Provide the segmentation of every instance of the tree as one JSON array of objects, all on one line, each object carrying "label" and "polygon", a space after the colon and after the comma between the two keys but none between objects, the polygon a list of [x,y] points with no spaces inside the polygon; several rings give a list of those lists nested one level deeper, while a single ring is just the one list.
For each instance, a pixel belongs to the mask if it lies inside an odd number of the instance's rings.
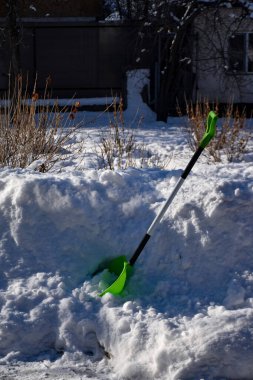
[{"label": "tree", "polygon": [[[159,84],[155,110],[157,114],[157,119],[165,121],[170,111],[175,109],[178,102],[182,102],[183,98],[190,95],[186,90],[192,89],[192,84],[194,80],[194,66],[198,65],[201,69],[205,70],[214,71],[218,61],[222,70],[225,75],[228,66],[226,50],[226,46],[223,41],[222,33],[234,33],[241,23],[249,14],[249,3],[243,0],[231,1],[213,0],[207,1],[193,0],[189,1],[169,0],[153,0],[155,1],[143,0],[139,1],[133,0],[126,1],[122,0],[115,2],[111,0],[110,3],[114,8],[118,9],[121,16],[127,18],[131,17],[131,20],[138,20],[141,24],[141,30],[138,38],[144,41],[146,36],[150,34],[154,45],[159,42],[160,48],[158,70]],[[230,24],[220,31],[216,26],[224,23],[224,16],[220,9],[233,6],[239,7],[240,11],[236,19],[230,18]],[[208,55],[205,57],[198,57],[194,56],[197,35],[205,34]],[[206,24],[197,23],[199,17],[206,18]],[[147,51],[140,47],[140,51]],[[208,60],[207,64],[203,61]]]},{"label": "tree", "polygon": [[15,79],[21,71],[20,47],[20,28],[17,21],[18,17],[18,0],[7,0],[6,3],[7,13],[4,27],[3,31],[3,35],[5,40],[8,44],[10,55],[10,73],[9,71],[11,82],[11,88],[15,87],[14,86]]},{"label": "tree", "polygon": [[190,72],[189,67],[192,63],[191,53],[189,46],[192,40],[192,29],[193,21],[200,12],[200,8],[197,6],[195,1],[191,1],[188,5],[179,10],[175,13],[176,9],[170,13],[171,20],[170,21],[170,26],[172,23],[172,18],[176,23],[178,25],[173,27],[174,36],[170,44],[168,57],[166,61],[166,67],[160,81],[160,87],[157,105],[157,116],[158,120],[166,121],[169,111],[174,109],[178,100],[179,96],[183,93],[181,89],[184,85],[183,77],[185,71]]}]

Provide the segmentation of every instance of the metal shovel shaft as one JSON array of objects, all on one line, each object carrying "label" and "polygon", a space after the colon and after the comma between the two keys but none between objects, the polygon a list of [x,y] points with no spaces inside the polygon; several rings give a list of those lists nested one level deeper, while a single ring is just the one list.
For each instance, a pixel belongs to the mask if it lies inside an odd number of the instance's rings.
[{"label": "metal shovel shaft", "polygon": [[158,223],[159,224],[168,208],[172,202],[182,185],[184,181],[187,177],[204,149],[208,144],[215,134],[216,129],[216,125],[218,117],[214,111],[210,111],[208,115],[207,122],[206,131],[200,142],[199,146],[186,167],[176,185],[166,202],[159,213],[151,224],[139,245],[129,261],[129,265],[134,265],[139,256],[153,233],[153,232]]},{"label": "metal shovel shaft", "polygon": [[[200,143],[198,148],[192,157],[165,203],[158,214],[154,219],[138,246],[134,253],[128,262],[124,256],[117,258],[112,261],[112,267],[107,269],[112,272],[118,275],[118,278],[101,293],[100,294],[101,298],[105,293],[120,294],[124,288],[128,275],[131,271],[132,267],[138,258],[152,235],[155,228],[161,221],[165,213],[175,197],[193,167],[204,149],[208,144],[215,134],[215,129],[217,121],[217,115],[212,111],[208,114],[207,125],[206,131]],[[115,271],[114,265],[117,269]]]},{"label": "metal shovel shaft", "polygon": [[129,261],[129,265],[133,266],[136,261],[153,233],[155,228],[161,221],[163,217],[173,200],[183,184],[185,179],[186,179],[197,160],[202,152],[204,148],[200,146],[199,147],[194,154],[191,159],[175,186],[167,200],[160,211],[151,224],[139,245]]}]

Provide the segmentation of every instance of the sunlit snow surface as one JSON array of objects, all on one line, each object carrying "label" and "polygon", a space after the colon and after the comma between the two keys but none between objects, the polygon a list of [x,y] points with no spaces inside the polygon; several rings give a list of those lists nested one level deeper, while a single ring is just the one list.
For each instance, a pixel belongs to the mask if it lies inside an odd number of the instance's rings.
[{"label": "sunlit snow surface", "polygon": [[154,160],[166,163],[162,169],[153,165],[113,171],[98,168],[95,144],[108,121],[108,116],[88,113],[78,114],[87,123],[77,134],[68,148],[69,155],[49,173],[37,173],[32,168],[24,170],[0,169],[0,305],[1,309],[0,330],[0,379],[117,379],[163,380],[178,379],[252,379],[253,369],[253,222],[253,179],[252,154],[248,153],[243,162],[210,164],[205,156],[201,157],[137,262],[123,297],[114,297],[109,294],[98,298],[100,275],[90,276],[102,261],[124,254],[129,258],[172,189],[192,154],[187,145],[187,135],[183,132],[184,119],[169,118],[167,123],[155,123],[155,118],[133,91],[128,111],[124,115],[129,122],[135,118],[134,105],[144,119],[136,134],[137,139],[144,142]]}]

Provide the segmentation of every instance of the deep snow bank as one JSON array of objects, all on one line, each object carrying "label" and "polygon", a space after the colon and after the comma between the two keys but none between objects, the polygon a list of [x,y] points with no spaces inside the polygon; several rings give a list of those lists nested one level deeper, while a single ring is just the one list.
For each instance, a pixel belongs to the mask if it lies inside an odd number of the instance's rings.
[{"label": "deep snow bank", "polygon": [[125,172],[94,171],[53,174],[38,174],[26,171],[1,170],[0,183],[0,218],[1,222],[0,271],[1,296],[0,351],[2,364],[15,359],[32,360],[44,357],[53,361],[49,366],[59,366],[74,362],[97,362],[97,377],[114,379],[183,379],[224,377],[234,379],[252,377],[253,289],[253,268],[252,251],[253,229],[252,219],[253,211],[253,169],[246,163],[215,167],[199,163],[198,168],[185,183],[137,264],[124,298],[117,298],[107,295],[101,299],[97,295],[99,277],[91,279],[90,274],[103,259],[123,254],[130,256],[180,174],[180,170],[130,169]]},{"label": "deep snow bank", "polygon": [[208,165],[201,159],[186,182],[135,266],[135,270],[123,298],[110,296],[98,297],[100,275],[91,278],[91,274],[104,259],[124,254],[130,257],[151,222],[176,182],[191,155],[186,146],[178,121],[172,125],[154,123],[154,116],[141,101],[140,90],[147,81],[146,72],[129,76],[128,109],[125,114],[128,123],[143,116],[149,119],[135,135],[148,146],[152,160],[168,160],[167,170],[145,168],[114,172],[94,169],[96,158],[94,146],[102,130],[108,123],[108,117],[89,114],[86,120],[101,123],[100,127],[86,128],[77,134],[68,150],[73,151],[85,134],[85,144],[82,154],[80,149],[57,166],[54,174],[40,174],[30,170],[0,170],[0,372],[3,377],[17,379],[64,379],[141,380],[252,379],[253,367],[253,263],[252,254],[253,232],[253,183],[252,154],[245,155],[245,162],[225,165]]}]

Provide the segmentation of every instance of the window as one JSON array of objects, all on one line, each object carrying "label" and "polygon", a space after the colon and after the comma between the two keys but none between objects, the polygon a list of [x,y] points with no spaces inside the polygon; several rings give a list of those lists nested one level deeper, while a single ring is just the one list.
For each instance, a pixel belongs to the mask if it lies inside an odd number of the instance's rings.
[{"label": "window", "polygon": [[228,54],[229,60],[229,69],[234,72],[249,73],[253,73],[253,33],[239,33],[234,35],[229,38]]}]

